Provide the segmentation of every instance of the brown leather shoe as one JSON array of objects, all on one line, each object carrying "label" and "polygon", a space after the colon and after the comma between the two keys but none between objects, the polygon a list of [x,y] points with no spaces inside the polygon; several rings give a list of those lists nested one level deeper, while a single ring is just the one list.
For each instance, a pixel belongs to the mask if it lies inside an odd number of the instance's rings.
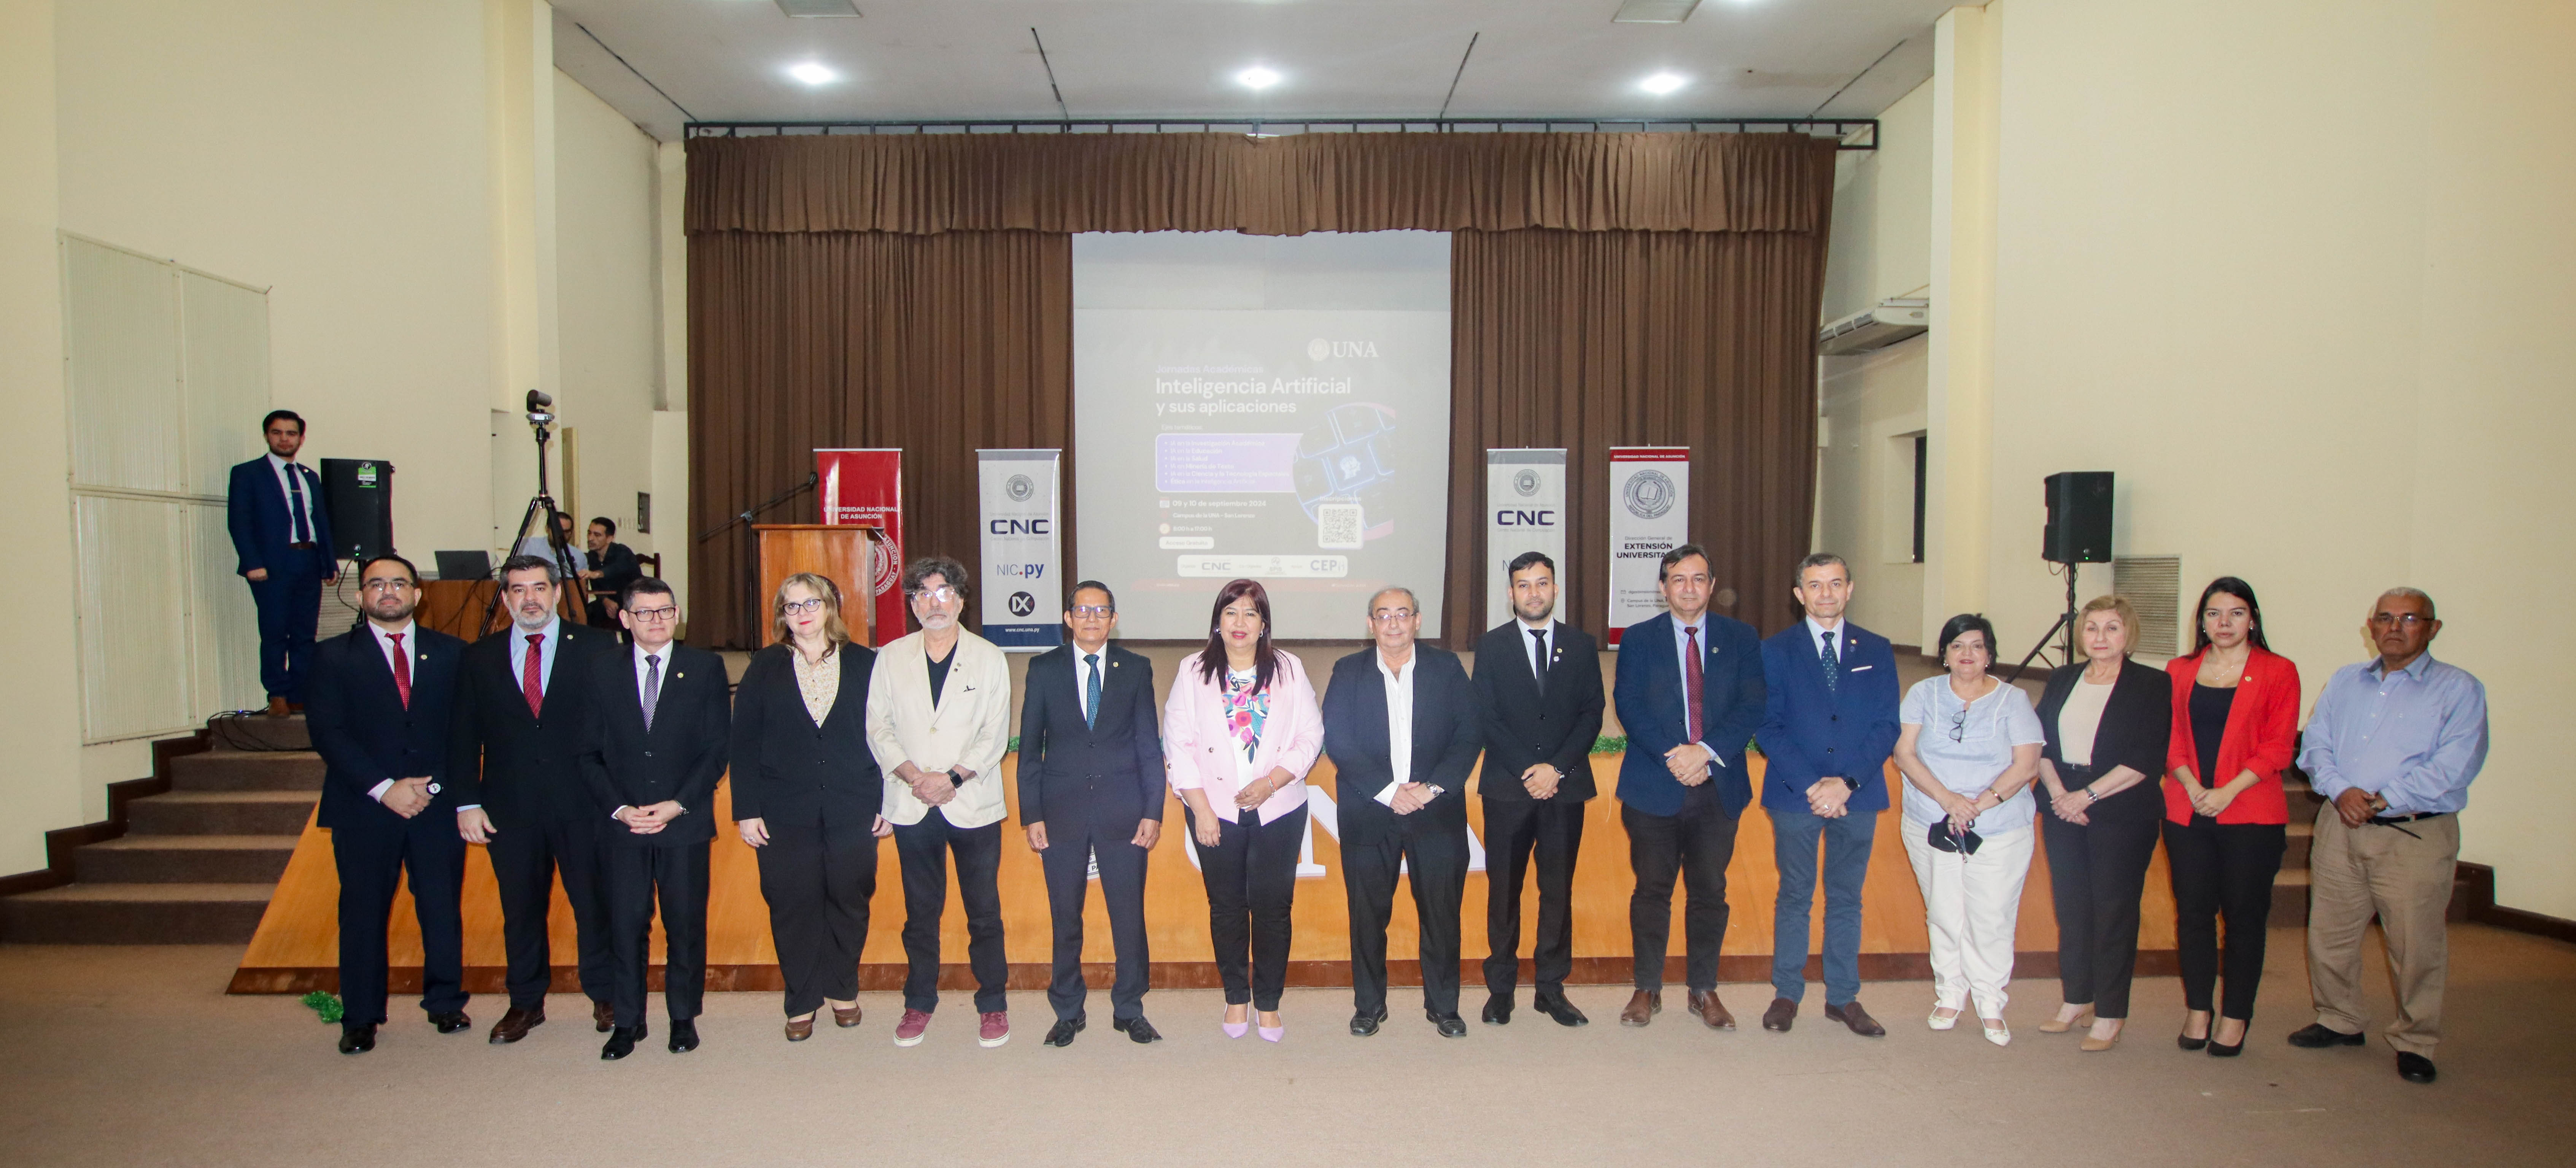
[{"label": "brown leather shoe", "polygon": [[1883,1037],[1886,1033],[1885,1028],[1867,1013],[1860,1003],[1856,1000],[1841,1006],[1828,1005],[1824,1012],[1827,1018],[1844,1023],[1853,1033],[1866,1037]]},{"label": "brown leather shoe", "polygon": [[594,1000],[592,1015],[596,1030],[606,1034],[614,1029],[615,1014],[613,1005],[609,1002]]},{"label": "brown leather shoe", "polygon": [[1765,1030],[1785,1033],[1791,1029],[1798,1010],[1798,1003],[1784,997],[1776,997],[1766,1010],[1762,1020],[1762,1026]]},{"label": "brown leather shoe", "polygon": [[277,695],[271,695],[268,699],[265,714],[270,718],[285,718],[291,715],[288,699]]},{"label": "brown leather shoe", "polygon": [[513,1006],[506,1011],[502,1019],[494,1025],[489,1033],[488,1043],[496,1045],[514,1043],[525,1037],[529,1030],[546,1022],[542,1007],[531,1010]]},{"label": "brown leather shoe", "polygon": [[1723,1005],[1715,991],[1704,992],[1692,991],[1688,998],[1688,1007],[1709,1029],[1736,1030],[1736,1021],[1732,1015]]},{"label": "brown leather shoe", "polygon": [[1621,1011],[1619,1019],[1622,1026],[1642,1028],[1650,1024],[1652,1015],[1661,1012],[1660,992],[1641,989],[1635,991],[1630,1001]]},{"label": "brown leather shoe", "polygon": [[863,1007],[855,1003],[846,1010],[836,1006],[831,1007],[835,1025],[841,1028],[852,1028],[861,1024]]},{"label": "brown leather shoe", "polygon": [[814,1032],[815,1018],[810,1015],[801,1019],[791,1019],[785,1022],[784,1034],[788,1042],[802,1042],[810,1038]]}]

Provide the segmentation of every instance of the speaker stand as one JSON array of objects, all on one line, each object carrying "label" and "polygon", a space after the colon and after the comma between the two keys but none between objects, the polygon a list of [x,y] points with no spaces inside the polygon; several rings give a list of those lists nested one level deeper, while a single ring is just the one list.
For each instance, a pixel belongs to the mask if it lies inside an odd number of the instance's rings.
[{"label": "speaker stand", "polygon": [[2015,668],[2009,680],[2017,682],[2032,661],[2041,657],[2051,648],[2050,642],[2063,630],[2064,635],[2061,647],[2062,664],[2071,664],[2075,655],[2074,641],[2076,629],[2077,593],[2080,564],[2064,564],[2066,581],[2066,608]]}]

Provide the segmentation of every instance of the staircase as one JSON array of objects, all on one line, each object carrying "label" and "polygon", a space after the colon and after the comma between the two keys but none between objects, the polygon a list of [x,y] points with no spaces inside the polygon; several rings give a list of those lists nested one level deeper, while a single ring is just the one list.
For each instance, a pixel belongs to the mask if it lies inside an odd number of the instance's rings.
[{"label": "staircase", "polygon": [[217,749],[170,758],[170,790],[127,803],[128,834],[74,850],[74,883],[0,899],[0,940],[25,943],[84,944],[246,943],[252,937],[320,795],[325,767],[309,746],[303,718],[257,720],[260,737],[287,749],[252,751],[223,748],[224,736],[217,733]]}]

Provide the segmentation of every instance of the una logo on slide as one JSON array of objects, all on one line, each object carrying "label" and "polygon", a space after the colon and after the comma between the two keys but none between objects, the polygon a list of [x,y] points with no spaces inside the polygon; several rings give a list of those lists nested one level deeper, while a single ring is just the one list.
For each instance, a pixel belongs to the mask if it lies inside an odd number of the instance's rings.
[{"label": "una logo on slide", "polygon": [[1623,492],[1625,508],[1636,518],[1652,520],[1660,517],[1670,511],[1675,501],[1677,492],[1673,480],[1662,472],[1651,469],[1641,469],[1631,476]]},{"label": "una logo on slide", "polygon": [[1334,357],[1358,357],[1377,358],[1379,354],[1373,341],[1337,341],[1318,338],[1309,341],[1305,350],[1310,360],[1319,361]]}]

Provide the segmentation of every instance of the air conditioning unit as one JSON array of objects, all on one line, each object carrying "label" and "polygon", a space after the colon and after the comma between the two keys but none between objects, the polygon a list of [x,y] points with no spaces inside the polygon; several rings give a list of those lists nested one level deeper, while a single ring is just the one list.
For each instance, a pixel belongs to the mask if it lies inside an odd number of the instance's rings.
[{"label": "air conditioning unit", "polygon": [[1818,335],[1818,354],[1824,356],[1856,355],[1880,349],[1928,331],[1928,299],[1921,297],[1897,297],[1884,300],[1874,307],[1820,327]]}]

